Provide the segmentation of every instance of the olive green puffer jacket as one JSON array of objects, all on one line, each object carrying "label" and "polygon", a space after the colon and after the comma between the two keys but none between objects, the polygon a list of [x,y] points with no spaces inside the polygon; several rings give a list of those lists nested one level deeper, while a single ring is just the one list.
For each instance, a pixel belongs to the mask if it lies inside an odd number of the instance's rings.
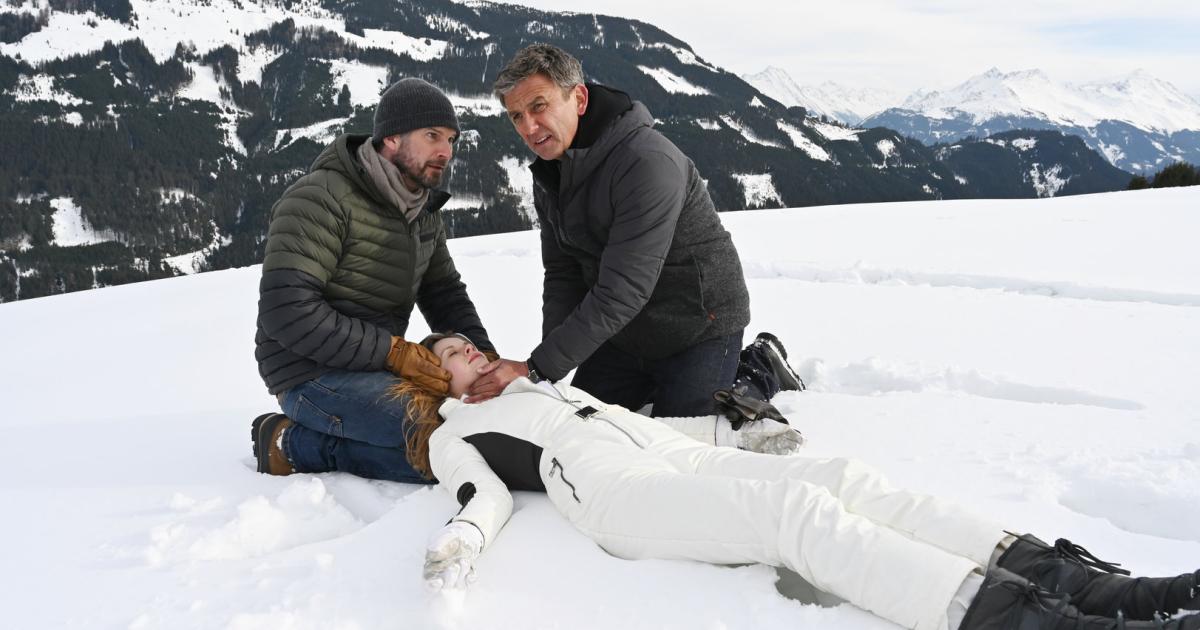
[{"label": "olive green puffer jacket", "polygon": [[343,134],[321,153],[308,173],[291,185],[272,209],[261,282],[255,353],[261,376],[273,395],[334,369],[383,371],[392,335],[404,336],[414,305],[418,306],[433,331],[455,330],[466,334],[483,350],[494,350],[446,247],[446,231],[438,211],[450,195],[432,189],[424,211],[410,224],[401,210],[385,200],[359,164],[354,152],[369,136]]}]

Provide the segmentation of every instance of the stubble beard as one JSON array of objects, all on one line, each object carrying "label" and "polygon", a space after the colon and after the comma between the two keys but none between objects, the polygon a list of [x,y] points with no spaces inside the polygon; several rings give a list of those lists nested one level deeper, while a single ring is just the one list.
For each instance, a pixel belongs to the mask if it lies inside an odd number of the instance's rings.
[{"label": "stubble beard", "polygon": [[[403,175],[412,182],[416,182],[423,188],[427,189],[436,187],[440,184],[448,163],[428,162],[418,164],[408,151],[407,143],[401,142],[397,152],[392,158],[392,162]],[[442,170],[426,171],[430,165],[443,166]]]}]

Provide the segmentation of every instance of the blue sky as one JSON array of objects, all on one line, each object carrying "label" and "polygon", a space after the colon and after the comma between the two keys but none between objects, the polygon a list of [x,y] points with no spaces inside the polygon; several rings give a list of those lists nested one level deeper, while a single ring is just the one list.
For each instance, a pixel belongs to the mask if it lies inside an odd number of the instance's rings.
[{"label": "blue sky", "polygon": [[791,2],[772,0],[707,1],[665,0],[522,0],[516,3],[539,8],[617,15],[649,22],[689,43],[705,59],[740,74],[757,72],[769,65],[785,68],[799,84],[814,84],[829,80],[853,87],[879,87],[905,95],[918,88],[944,89],[995,66],[1005,72],[1039,67],[1056,80],[1075,82],[1115,79],[1142,68],[1200,100],[1200,2],[1176,0],[1096,1],[1010,0],[1004,3],[925,1],[847,0],[838,3]]}]

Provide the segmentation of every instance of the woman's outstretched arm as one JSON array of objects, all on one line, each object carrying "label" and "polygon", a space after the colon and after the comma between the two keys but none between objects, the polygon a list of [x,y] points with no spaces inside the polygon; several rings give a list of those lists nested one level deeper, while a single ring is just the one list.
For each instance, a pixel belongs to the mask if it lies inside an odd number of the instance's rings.
[{"label": "woman's outstretched arm", "polygon": [[473,579],[473,567],[475,559],[492,542],[511,516],[513,501],[507,487],[493,472],[477,449],[457,436],[442,430],[433,432],[429,445],[430,463],[433,472],[444,488],[456,497],[462,507],[446,526],[434,534],[427,549],[424,574],[427,585],[434,590],[464,586]]}]

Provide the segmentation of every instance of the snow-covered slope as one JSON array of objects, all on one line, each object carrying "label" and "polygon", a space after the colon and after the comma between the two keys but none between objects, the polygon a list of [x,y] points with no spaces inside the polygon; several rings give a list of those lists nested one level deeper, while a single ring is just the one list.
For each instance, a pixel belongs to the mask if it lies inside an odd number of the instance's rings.
[{"label": "snow-covered slope", "polygon": [[822,115],[852,126],[857,125],[868,116],[892,106],[900,100],[896,95],[886,90],[871,88],[851,88],[828,80],[817,86],[798,86],[786,71],[776,67],[769,67],[761,73],[741,76],[743,79],[767,95],[788,106],[803,106],[813,115]]},{"label": "snow-covered slope", "polygon": [[[609,556],[571,529],[540,495],[518,493],[514,518],[479,564],[479,582],[465,596],[431,599],[420,588],[424,540],[458,508],[441,488],[417,488],[335,474],[268,477],[254,473],[247,440],[250,419],[275,405],[259,382],[252,356],[258,267],[251,267],[0,305],[0,372],[7,473],[1,485],[3,627],[244,628],[889,628],[893,626],[851,607],[806,606],[778,594],[775,570],[759,566],[733,568],[667,561],[628,562]],[[1069,537],[1139,573],[1182,572],[1200,567],[1200,397],[1194,384],[1200,369],[1200,253],[1193,241],[1200,224],[1200,189],[1172,189],[1025,201],[964,201],[827,207],[723,214],[743,257],[754,304],[750,334],[766,329],[780,334],[811,391],[779,395],[775,402],[808,437],[810,454],[858,456],[883,470],[895,483],[957,500],[1003,520],[1014,530]],[[536,234],[525,232],[451,241],[451,249],[493,338],[505,355],[523,356],[539,338],[540,267]]]}]

